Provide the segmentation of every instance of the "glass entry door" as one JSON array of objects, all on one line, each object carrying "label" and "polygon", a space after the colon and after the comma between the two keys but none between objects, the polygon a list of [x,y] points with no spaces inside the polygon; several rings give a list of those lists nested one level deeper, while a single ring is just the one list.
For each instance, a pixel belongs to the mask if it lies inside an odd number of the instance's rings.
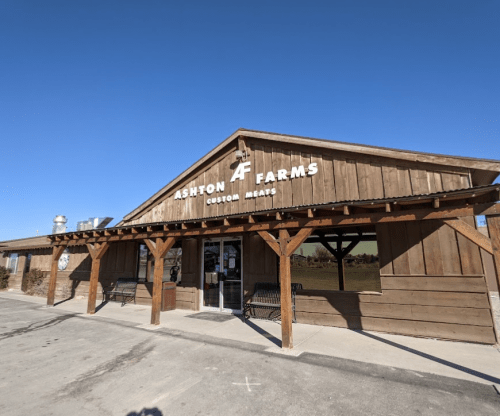
[{"label": "glass entry door", "polygon": [[224,311],[236,313],[241,313],[242,309],[242,260],[241,239],[214,239],[204,242],[203,259],[202,284],[203,294],[201,308],[205,310]]}]

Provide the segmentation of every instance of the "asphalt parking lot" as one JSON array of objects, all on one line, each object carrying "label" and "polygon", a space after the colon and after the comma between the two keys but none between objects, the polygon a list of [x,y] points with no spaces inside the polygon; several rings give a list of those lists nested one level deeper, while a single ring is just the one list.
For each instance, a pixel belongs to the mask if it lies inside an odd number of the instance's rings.
[{"label": "asphalt parking lot", "polygon": [[494,386],[398,368],[309,353],[295,357],[272,354],[259,345],[163,328],[153,331],[138,327],[137,323],[121,321],[43,307],[39,304],[12,299],[0,298],[0,402],[2,415],[110,415],[118,416],[159,415],[368,415],[498,415],[500,411],[500,395]]}]

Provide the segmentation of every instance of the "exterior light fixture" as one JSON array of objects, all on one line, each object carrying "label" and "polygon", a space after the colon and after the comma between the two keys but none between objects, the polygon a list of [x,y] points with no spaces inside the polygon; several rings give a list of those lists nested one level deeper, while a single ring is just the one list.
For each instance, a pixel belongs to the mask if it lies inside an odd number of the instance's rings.
[{"label": "exterior light fixture", "polygon": [[244,161],[247,159],[248,155],[247,151],[245,150],[236,150],[235,154],[236,158],[236,160],[240,161]]}]

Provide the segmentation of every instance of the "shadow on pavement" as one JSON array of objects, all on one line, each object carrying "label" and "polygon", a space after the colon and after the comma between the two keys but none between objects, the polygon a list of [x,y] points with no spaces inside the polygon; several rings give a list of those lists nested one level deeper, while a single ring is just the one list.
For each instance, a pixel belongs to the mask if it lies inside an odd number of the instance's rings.
[{"label": "shadow on pavement", "polygon": [[59,301],[55,303],[54,304],[53,306],[55,307],[64,303],[73,299],[75,298],[72,297],[70,297]]},{"label": "shadow on pavement", "polygon": [[97,307],[96,305],[95,312],[101,311],[100,310],[109,303],[108,302],[108,301],[105,301],[101,302]]},{"label": "shadow on pavement", "polygon": [[126,416],[163,416],[163,413],[156,407],[154,408],[149,408],[151,409],[144,408],[138,412],[133,411],[127,414]]},{"label": "shadow on pavement", "polygon": [[276,345],[276,346],[281,347],[281,340],[275,337],[254,323],[247,319],[248,320],[246,320],[242,318],[241,321],[250,327],[258,333],[264,337],[268,339]]},{"label": "shadow on pavement", "polygon": [[360,330],[355,331],[365,336],[384,343],[411,353],[419,356],[424,358],[455,369],[485,380],[496,384],[500,384],[500,379],[474,370],[434,356],[414,349],[397,343]]}]

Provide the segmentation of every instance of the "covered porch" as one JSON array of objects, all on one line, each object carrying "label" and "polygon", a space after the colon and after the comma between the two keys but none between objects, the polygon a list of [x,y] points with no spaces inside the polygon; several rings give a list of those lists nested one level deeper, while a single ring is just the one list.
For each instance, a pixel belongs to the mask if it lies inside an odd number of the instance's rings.
[{"label": "covered porch", "polygon": [[[290,258],[306,239],[314,239],[326,244],[325,234],[337,233],[337,240],[343,236],[338,230],[348,230],[371,229],[386,224],[438,221],[445,225],[493,256],[498,284],[498,271],[500,267],[500,209],[496,203],[499,199],[499,186],[491,185],[462,190],[435,193],[422,196],[400,197],[359,201],[298,206],[285,209],[270,209],[242,214],[173,222],[142,224],[98,230],[68,233],[50,236],[53,251],[47,305],[54,306],[59,258],[68,246],[86,246],[92,259],[87,306],[87,315],[95,314],[101,260],[111,245],[118,242],[143,241],[148,247],[155,260],[150,325],[160,325],[161,298],[163,271],[163,259],[176,242],[188,239],[195,241],[209,237],[259,235],[279,258],[279,276],[281,295],[281,348],[293,349]],[[491,239],[483,235],[464,220],[478,215],[486,215]],[[401,281],[401,277],[384,278],[390,285],[411,285],[410,280]],[[442,281],[436,278],[431,282],[423,278],[421,284],[443,286]],[[343,262],[339,262],[339,279],[343,275],[340,271]],[[391,236],[395,241],[404,239],[400,236]],[[385,241],[379,237],[379,250]],[[467,283],[470,278],[462,278],[463,285]],[[343,281],[339,281],[339,287],[343,287]],[[193,270],[194,275],[202,270]],[[452,277],[447,277],[447,285]],[[337,250],[337,256],[343,255]]]}]

